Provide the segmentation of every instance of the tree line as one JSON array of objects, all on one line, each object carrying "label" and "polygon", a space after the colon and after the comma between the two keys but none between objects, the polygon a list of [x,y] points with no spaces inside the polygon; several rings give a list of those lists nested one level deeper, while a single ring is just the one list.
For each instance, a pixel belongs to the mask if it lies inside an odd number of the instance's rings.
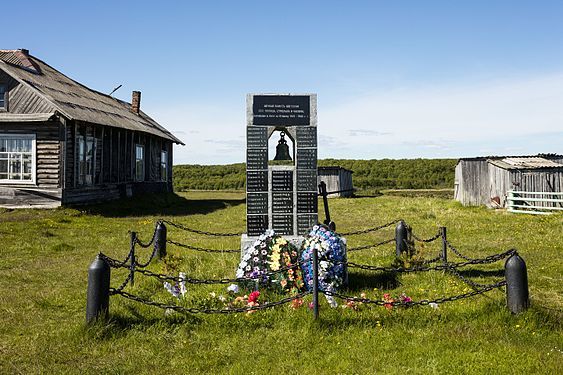
[{"label": "tree line", "polygon": [[[355,188],[362,190],[404,189],[425,189],[452,188],[454,183],[454,171],[457,159],[384,159],[374,160],[334,159],[324,159],[318,161],[318,166],[339,166],[353,171],[353,183]],[[177,165],[173,167],[175,191],[198,190],[245,190],[245,163],[224,165]]]}]

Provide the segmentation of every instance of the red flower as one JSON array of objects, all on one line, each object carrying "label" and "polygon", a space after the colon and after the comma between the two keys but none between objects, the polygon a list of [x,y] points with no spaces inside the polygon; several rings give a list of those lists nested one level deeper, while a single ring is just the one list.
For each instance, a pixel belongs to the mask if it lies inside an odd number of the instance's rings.
[{"label": "red flower", "polygon": [[259,295],[260,297],[260,292],[258,291],[254,291],[252,292],[251,292],[248,298],[248,302],[257,302]]}]

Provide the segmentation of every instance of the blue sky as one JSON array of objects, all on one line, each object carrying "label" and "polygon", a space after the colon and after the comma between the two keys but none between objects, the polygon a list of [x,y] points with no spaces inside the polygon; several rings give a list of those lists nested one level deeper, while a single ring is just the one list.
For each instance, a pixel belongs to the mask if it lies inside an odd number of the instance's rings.
[{"label": "blue sky", "polygon": [[4,31],[0,49],[27,48],[34,55],[87,86],[108,93],[119,84],[124,86],[114,95],[129,101],[131,90],[142,90],[142,108],[187,144],[175,149],[175,163],[221,164],[245,161],[245,93],[277,92],[318,93],[319,156],[323,158],[428,158],[551,152],[563,153],[563,2],[559,1],[394,1],[98,1],[94,2],[68,1],[25,1],[25,5],[12,1],[2,4]]}]

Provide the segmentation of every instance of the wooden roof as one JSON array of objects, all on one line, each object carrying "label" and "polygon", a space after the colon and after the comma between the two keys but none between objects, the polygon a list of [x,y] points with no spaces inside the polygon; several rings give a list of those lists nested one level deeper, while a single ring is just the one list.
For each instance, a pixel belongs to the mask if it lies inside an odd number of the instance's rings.
[{"label": "wooden roof", "polygon": [[[77,120],[91,123],[149,133],[172,141],[179,144],[184,143],[142,111],[138,114],[131,112],[131,104],[91,89],[71,79],[42,61],[30,55],[24,50],[0,50],[0,68],[19,82],[23,86],[32,91],[35,97],[39,96],[40,100],[35,100],[25,107],[33,113],[38,113],[33,106],[45,108],[50,107],[48,111],[42,109],[41,112],[53,113],[52,109],[69,120]],[[0,121],[8,121],[1,117]]]}]

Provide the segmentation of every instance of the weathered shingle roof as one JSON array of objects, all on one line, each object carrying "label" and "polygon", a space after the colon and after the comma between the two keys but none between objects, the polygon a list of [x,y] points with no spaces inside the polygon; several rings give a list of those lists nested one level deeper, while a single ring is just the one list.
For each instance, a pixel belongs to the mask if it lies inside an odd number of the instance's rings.
[{"label": "weathered shingle roof", "polygon": [[70,120],[74,120],[149,133],[172,141],[176,143],[183,144],[180,140],[142,111],[138,114],[131,112],[129,103],[91,89],[71,79],[42,61],[20,50],[0,50],[0,68],[17,80],[21,83],[30,87],[53,105],[59,113]]},{"label": "weathered shingle roof", "polygon": [[488,162],[501,168],[506,169],[534,169],[555,168],[559,168],[563,169],[563,164],[550,160],[540,157],[509,157],[498,160],[489,160]]}]

